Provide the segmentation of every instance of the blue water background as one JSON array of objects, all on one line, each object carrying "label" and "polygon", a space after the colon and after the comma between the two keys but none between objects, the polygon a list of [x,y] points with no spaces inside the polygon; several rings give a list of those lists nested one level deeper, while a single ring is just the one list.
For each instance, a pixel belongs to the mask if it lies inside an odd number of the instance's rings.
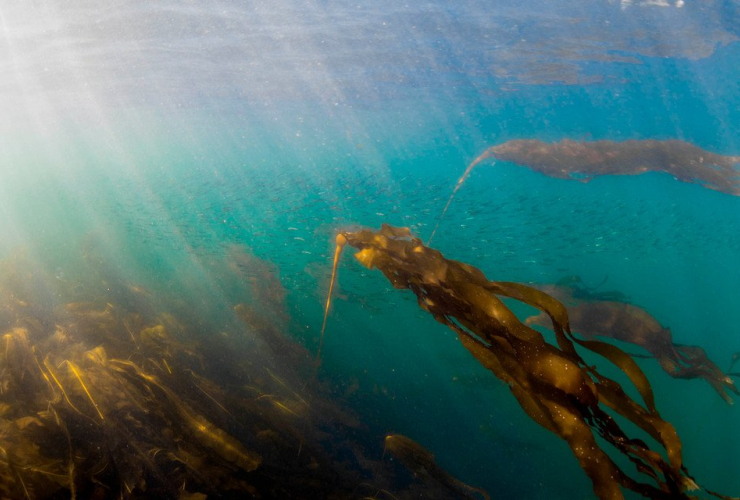
[{"label": "blue water background", "polygon": [[[108,12],[98,17],[112,26],[146,18],[152,22],[116,45],[114,32],[100,50],[113,57],[83,93],[81,80],[4,88],[18,99],[1,121],[2,247],[5,256],[21,249],[51,268],[64,270],[91,234],[126,275],[156,290],[162,283],[179,283],[182,295],[194,301],[219,283],[198,284],[199,265],[222,254],[230,243],[247,244],[255,254],[279,266],[287,290],[292,335],[315,351],[330,271],[335,230],[354,225],[377,227],[384,222],[411,228],[427,239],[449,194],[468,163],[488,147],[513,138],[609,140],[680,138],[717,153],[740,155],[740,45],[731,38],[737,36],[737,2],[712,2],[711,15],[688,3],[682,12],[696,14],[696,23],[674,10],[597,2],[592,18],[601,21],[610,15],[616,26],[584,54],[600,57],[561,57],[549,53],[547,33],[535,40],[539,25],[559,26],[555,41],[572,52],[565,40],[579,37],[563,20],[576,16],[562,1],[524,12],[514,2],[375,6],[317,3],[308,12],[286,3],[272,11],[262,6],[260,21],[208,32],[210,14],[191,5],[167,4],[173,19],[190,21],[167,25],[161,11]],[[505,162],[478,166],[453,202],[433,244],[449,257],[479,266],[491,279],[540,283],[578,274],[586,282],[627,294],[672,330],[676,342],[702,346],[723,370],[740,347],[740,198],[678,182],[666,174],[598,178],[587,184],[550,178]],[[393,290],[380,272],[363,269],[347,252],[339,268],[338,296],[329,319],[320,375],[336,387],[336,397],[353,407],[367,425],[367,439],[380,453],[384,432],[405,433],[434,451],[440,464],[462,480],[485,488],[498,498],[591,498],[590,483],[563,442],[525,417],[507,388],[477,364],[451,333],[422,312],[409,292]],[[703,380],[672,380],[653,361],[640,361],[651,380],[661,414],[679,429],[687,467],[702,485],[728,494],[740,494],[740,439],[736,433],[737,409],[726,405]],[[147,59],[123,50],[136,33],[171,47],[156,52],[147,68],[115,64]],[[707,25],[722,36],[697,53],[674,41]],[[270,34],[271,50],[266,56],[243,48],[227,35]],[[621,30],[662,27],[645,44],[615,43]],[[42,82],[40,66],[15,67],[18,82]],[[310,21],[279,24],[280,15],[309,15]],[[563,65],[545,72],[534,52]],[[236,23],[254,19],[234,5]],[[95,74],[80,62],[76,75]],[[529,53],[514,43],[529,37]],[[295,44],[311,40],[311,48],[298,50]],[[632,60],[603,60],[605,54]],[[492,61],[505,61],[497,74]]]}]

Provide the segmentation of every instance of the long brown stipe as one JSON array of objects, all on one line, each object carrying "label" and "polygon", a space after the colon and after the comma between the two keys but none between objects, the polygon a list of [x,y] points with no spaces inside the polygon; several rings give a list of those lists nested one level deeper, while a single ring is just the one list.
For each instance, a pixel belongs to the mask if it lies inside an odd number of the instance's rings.
[{"label": "long brown stipe", "polygon": [[47,369],[50,375],[61,391],[64,398],[73,410],[74,410],[81,415],[85,416],[71,401],[68,396],[67,393],[59,380],[54,373],[51,367],[51,363],[48,360],[48,356],[43,361],[44,365]]},{"label": "long brown stipe", "polygon": [[320,337],[320,341],[315,361],[317,367],[320,360],[320,358],[328,315],[331,303],[331,299],[334,285],[336,280],[336,275],[339,259],[343,249],[347,241],[346,237],[342,234],[338,234],[336,238],[336,247],[334,256],[332,273],[330,285],[326,303]]},{"label": "long brown stipe", "polygon": [[485,160],[494,156],[493,148],[489,148],[472,162],[468,166],[458,181],[443,210],[426,245],[430,245],[454,197],[457,192],[461,187],[476,165]]},{"label": "long brown stipe", "polygon": [[77,379],[89,399],[100,417],[101,421],[106,421],[99,407],[93,398],[91,394],[84,383],[76,367],[73,363],[68,360],[63,360],[62,364],[66,363],[71,370],[73,374]]}]

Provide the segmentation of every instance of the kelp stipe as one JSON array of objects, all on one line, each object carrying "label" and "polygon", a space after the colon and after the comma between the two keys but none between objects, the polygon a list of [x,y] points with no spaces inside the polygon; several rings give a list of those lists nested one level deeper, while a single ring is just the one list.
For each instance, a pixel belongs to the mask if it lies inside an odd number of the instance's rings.
[{"label": "kelp stipe", "polygon": [[427,246],[431,244],[438,229],[457,192],[462,186],[472,171],[473,168],[481,162],[489,158],[493,157],[493,148],[489,148],[470,163],[462,175],[458,180],[433,230],[427,242]]},{"label": "kelp stipe", "polygon": [[319,346],[316,354],[315,363],[317,367],[320,361],[321,350],[322,350],[325,331],[331,303],[331,299],[334,286],[336,279],[337,268],[342,251],[347,242],[346,237],[342,234],[338,234],[336,237],[336,245],[333,263],[332,274],[328,293],[320,336]]}]

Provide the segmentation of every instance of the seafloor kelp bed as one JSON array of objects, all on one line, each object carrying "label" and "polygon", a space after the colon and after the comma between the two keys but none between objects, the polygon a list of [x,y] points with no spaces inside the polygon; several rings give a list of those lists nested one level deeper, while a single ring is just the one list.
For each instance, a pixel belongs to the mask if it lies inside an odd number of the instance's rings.
[{"label": "seafloor kelp bed", "polygon": [[[356,258],[364,267],[379,269],[396,289],[410,289],[417,297],[419,306],[456,333],[461,342],[479,362],[506,383],[526,414],[541,426],[556,434],[568,444],[583,470],[592,481],[595,494],[602,499],[622,499],[624,488],[653,499],[696,498],[691,492],[700,488],[683,464],[681,441],[673,426],[661,417],[655,405],[652,387],[637,363],[619,347],[605,342],[580,338],[573,335],[565,306],[559,300],[536,288],[516,283],[489,281],[480,270],[468,264],[446,259],[441,253],[426,246],[407,229],[384,225],[380,231],[362,230],[337,234],[332,283],[342,249],[347,245],[357,248]],[[544,336],[520,321],[503,300],[514,300],[539,309],[549,320],[548,326],[554,330],[555,343],[548,343]],[[576,346],[605,358],[623,372],[641,398],[641,403],[630,397],[621,385],[584,361]],[[611,445],[611,450],[629,461],[634,469],[631,474],[602,448],[603,443]],[[629,435],[620,421],[632,424],[645,435]],[[722,498],[730,498],[706,489],[707,494]],[[725,379],[726,386],[735,389],[730,380]],[[325,319],[331,303],[327,299]],[[652,438],[653,448],[645,439]]]},{"label": "seafloor kelp bed", "polygon": [[[389,456],[383,457],[383,436],[363,440],[368,429],[316,379],[313,360],[306,349],[288,336],[285,293],[275,267],[242,248],[231,248],[221,260],[200,263],[217,285],[212,289],[202,280],[192,301],[170,282],[155,290],[132,283],[91,239],[83,245],[80,262],[67,264],[65,269],[44,270],[47,266],[20,254],[0,262],[0,323],[3,335],[0,356],[0,498],[168,498],[191,499],[218,498],[470,498],[477,491],[455,480],[434,464],[433,456],[417,444],[399,437],[390,439]],[[408,470],[389,459],[394,455],[418,477],[411,482]]]}]

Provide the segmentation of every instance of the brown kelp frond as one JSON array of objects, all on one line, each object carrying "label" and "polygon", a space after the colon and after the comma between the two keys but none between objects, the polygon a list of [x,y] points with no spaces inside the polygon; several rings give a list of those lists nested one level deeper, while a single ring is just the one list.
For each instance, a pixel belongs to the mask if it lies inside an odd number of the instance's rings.
[{"label": "brown kelp frond", "polygon": [[282,379],[275,374],[267,367],[265,369],[269,376],[282,387],[292,394],[294,396],[304,405],[307,407],[311,405],[299,394],[285,383]]},{"label": "brown kelp frond", "polygon": [[458,497],[462,495],[470,499],[476,494],[480,495],[484,500],[490,500],[488,493],[483,489],[471,486],[457,479],[444,470],[436,463],[434,455],[420,444],[403,435],[397,434],[388,434],[385,439],[384,449],[399,460],[416,475],[428,477],[435,481]]},{"label": "brown kelp frond", "polygon": [[591,142],[581,142],[565,139],[557,143],[547,143],[532,139],[510,140],[490,149],[490,156],[500,160],[515,163],[552,177],[578,180],[585,182],[600,175],[636,175],[651,171],[668,173],[683,182],[692,183],[733,195],[740,195],[740,172],[734,167],[740,163],[740,156],[724,156],[707,151],[687,142],[678,140],[631,140],[620,142],[604,140]]},{"label": "brown kelp frond", "polygon": [[[683,379],[704,378],[728,404],[734,404],[727,391],[740,394],[733,380],[712,361],[702,347],[674,344],[670,329],[664,327],[651,315],[645,310],[635,305],[613,300],[602,300],[603,294],[588,294],[582,287],[571,285],[538,285],[537,288],[557,298],[566,304],[572,330],[589,340],[598,337],[609,338],[641,347],[650,353],[670,376]],[[544,312],[525,319],[526,324],[551,328],[551,320]],[[619,296],[616,292],[610,292],[609,296]],[[580,339],[581,343],[590,341]]]},{"label": "brown kelp frond", "polygon": [[[390,281],[395,288],[411,290],[417,297],[419,305],[437,320],[454,330],[462,343],[478,361],[506,383],[526,413],[534,420],[566,441],[593,484],[596,495],[603,499],[621,499],[623,487],[653,499],[691,498],[687,493],[695,484],[682,465],[681,442],[672,425],[663,419],[656,409],[650,384],[636,363],[618,347],[603,342],[578,340],[572,335],[568,312],[561,302],[538,289],[517,283],[489,281],[480,270],[467,264],[447,259],[441,253],[426,246],[407,229],[383,225],[380,231],[362,230],[342,233],[348,244],[358,249],[356,257],[366,267],[379,269]],[[551,344],[538,332],[519,320],[501,298],[514,299],[537,308],[549,318],[556,335],[556,344]],[[604,357],[626,374],[641,396],[643,405],[632,399],[617,382],[605,376],[581,358],[576,347],[588,349]],[[610,411],[645,431],[660,447],[654,451],[645,441],[628,436]],[[635,467],[634,478],[608,456],[597,436],[630,461]]]},{"label": "brown kelp frond", "polygon": [[431,243],[456,193],[469,176],[473,168],[485,160],[491,159],[514,163],[550,177],[588,182],[595,177],[605,175],[636,175],[652,171],[668,173],[683,182],[694,184],[740,197],[740,156],[726,156],[707,151],[687,142],[678,140],[630,140],[621,142],[605,140],[589,142],[582,142],[565,139],[556,143],[548,143],[534,139],[516,139],[488,148],[468,166],[456,184],[427,243]]}]

